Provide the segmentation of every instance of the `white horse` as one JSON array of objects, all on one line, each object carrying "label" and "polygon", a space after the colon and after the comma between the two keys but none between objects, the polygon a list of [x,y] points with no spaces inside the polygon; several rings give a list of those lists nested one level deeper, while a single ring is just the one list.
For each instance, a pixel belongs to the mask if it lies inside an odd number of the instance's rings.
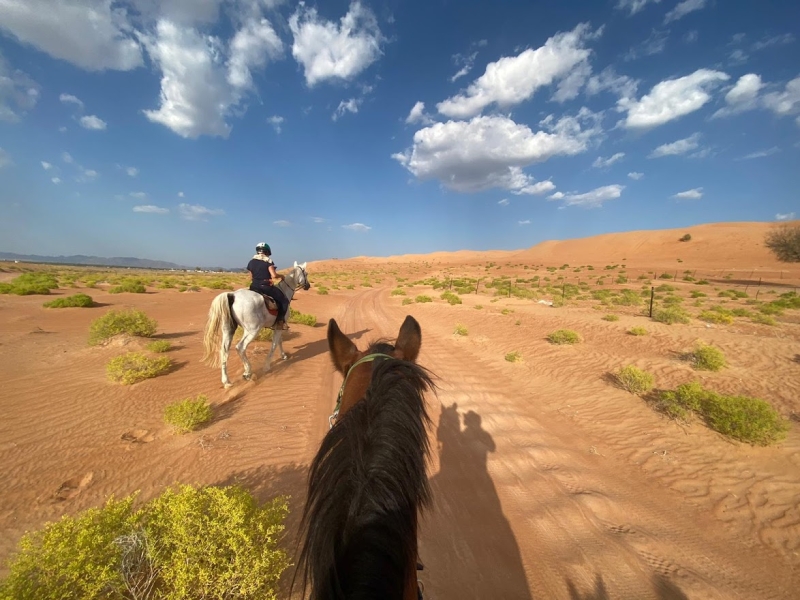
[{"label": "white horse", "polygon": [[[205,352],[201,362],[207,362],[214,368],[221,366],[223,385],[227,388],[231,386],[227,373],[227,359],[232,339],[238,325],[242,326],[245,334],[235,347],[244,365],[244,379],[249,381],[252,375],[251,366],[246,355],[246,348],[263,327],[273,327],[277,317],[269,313],[262,295],[243,287],[233,292],[223,292],[215,297],[210,307],[204,333],[204,346]],[[295,292],[299,289],[310,290],[306,269],[306,263],[299,265],[295,262],[292,271],[276,285],[285,295],[290,303]],[[283,361],[288,358],[282,347],[282,330],[276,329],[273,334],[272,346],[266,360],[265,371],[270,371],[273,354],[278,347]]]}]

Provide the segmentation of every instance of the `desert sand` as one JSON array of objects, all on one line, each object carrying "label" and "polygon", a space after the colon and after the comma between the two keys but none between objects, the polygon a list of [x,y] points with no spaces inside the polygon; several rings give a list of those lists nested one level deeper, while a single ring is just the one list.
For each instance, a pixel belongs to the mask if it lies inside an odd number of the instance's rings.
[{"label": "desert sand", "polygon": [[[427,599],[797,599],[800,579],[800,311],[786,311],[775,327],[742,321],[712,326],[694,318],[689,325],[656,324],[633,307],[613,307],[620,320],[611,323],[588,301],[556,308],[482,288],[451,307],[425,284],[405,288],[407,296],[391,295],[401,277],[409,283],[431,276],[513,276],[549,275],[545,268],[571,264],[564,277],[572,283],[590,274],[578,265],[593,265],[596,276],[608,265],[626,263],[632,289],[639,290],[636,273],[694,270],[710,282],[701,288],[716,302],[714,287],[776,295],[800,285],[800,267],[777,262],[759,243],[770,224],[737,223],[655,232],[635,232],[544,244],[524,251],[331,260],[308,264],[312,290],[298,293],[291,307],[317,316],[317,327],[293,325],[283,344],[290,357],[265,375],[261,369],[269,343],[252,343],[249,354],[259,376],[251,382],[241,380],[242,364],[234,353],[227,364],[234,387],[223,390],[219,371],[200,363],[203,325],[215,290],[188,292],[150,288],[146,294],[109,294],[106,287],[55,290],[55,297],[81,291],[91,294],[98,306],[55,310],[42,308],[43,296],[0,296],[0,376],[2,380],[0,432],[0,561],[8,558],[23,532],[140,489],[144,501],[174,483],[217,484],[243,483],[261,499],[291,494],[286,543],[291,550],[303,502],[306,470],[325,433],[341,380],[328,357],[325,326],[330,317],[363,349],[371,339],[394,335],[407,313],[419,320],[424,338],[418,362],[436,374],[439,391],[428,399],[433,422],[430,472],[435,504],[422,520],[419,544]],[[687,424],[669,420],[609,381],[608,373],[630,363],[654,372],[658,389],[697,379],[717,391],[764,398],[793,423],[785,440],[764,448],[728,440],[695,420]],[[173,342],[171,373],[126,387],[106,380],[107,360],[146,342],[122,336],[99,348],[86,345],[90,322],[112,308],[138,307],[159,322],[158,338]],[[214,404],[214,422],[196,432],[177,436],[161,419],[168,402],[204,393]],[[731,366],[719,373],[697,372],[679,356],[700,340],[723,349]],[[576,346],[551,346],[545,336],[558,328],[575,329],[585,340]],[[435,301],[402,305],[403,298],[428,293]],[[670,281],[684,297],[701,285]],[[633,326],[646,326],[650,335],[636,338],[625,333]],[[517,350],[524,360],[510,364],[503,356]],[[456,322],[467,327],[468,336],[453,335]],[[684,232],[693,235],[690,242],[676,241]]]}]

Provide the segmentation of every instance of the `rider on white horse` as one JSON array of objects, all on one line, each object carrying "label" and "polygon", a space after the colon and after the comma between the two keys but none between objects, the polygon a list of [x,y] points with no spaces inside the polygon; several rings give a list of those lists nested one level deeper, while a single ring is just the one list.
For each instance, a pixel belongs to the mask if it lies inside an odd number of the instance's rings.
[{"label": "rider on white horse", "polygon": [[273,283],[277,280],[285,279],[284,275],[278,273],[271,257],[271,249],[269,245],[263,242],[256,245],[256,253],[247,265],[247,269],[251,274],[252,280],[249,289],[272,298],[278,306],[278,315],[273,329],[288,329],[285,319],[289,303],[284,293]]}]

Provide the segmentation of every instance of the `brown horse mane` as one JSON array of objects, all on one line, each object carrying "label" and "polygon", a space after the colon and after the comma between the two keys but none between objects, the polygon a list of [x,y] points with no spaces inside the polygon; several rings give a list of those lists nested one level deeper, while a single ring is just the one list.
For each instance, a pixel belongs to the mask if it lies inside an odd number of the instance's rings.
[{"label": "brown horse mane", "polygon": [[[416,567],[417,535],[416,527],[418,510],[429,505],[431,496],[426,470],[429,448],[427,427],[431,424],[423,394],[434,387],[429,371],[411,362],[397,359],[377,359],[373,362],[371,381],[364,397],[342,416],[324,438],[310,468],[307,499],[301,523],[301,540],[305,540],[295,575],[302,571],[303,597],[310,584],[312,600],[395,598],[401,600],[410,570]],[[391,353],[395,348],[382,340],[370,346],[368,353]]]}]

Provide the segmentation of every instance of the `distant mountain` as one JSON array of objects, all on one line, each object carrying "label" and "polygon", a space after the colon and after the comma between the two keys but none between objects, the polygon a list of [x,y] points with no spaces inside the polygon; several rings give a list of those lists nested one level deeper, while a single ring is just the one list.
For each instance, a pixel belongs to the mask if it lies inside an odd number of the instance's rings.
[{"label": "distant mountain", "polygon": [[0,260],[15,260],[23,262],[27,262],[74,265],[102,266],[159,269],[184,269],[189,268],[171,262],[143,259],[132,257],[113,257],[109,258],[83,255],[61,256],[22,255],[13,253],[0,252]]}]

